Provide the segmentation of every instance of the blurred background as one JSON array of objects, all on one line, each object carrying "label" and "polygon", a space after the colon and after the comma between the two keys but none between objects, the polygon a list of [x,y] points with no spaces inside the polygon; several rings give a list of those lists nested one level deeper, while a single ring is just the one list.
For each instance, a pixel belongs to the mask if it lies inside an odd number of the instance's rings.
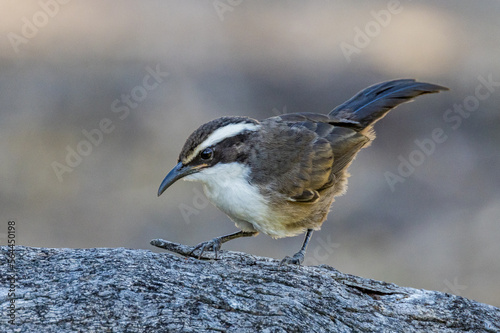
[{"label": "blurred background", "polygon": [[[7,220],[16,220],[18,244],[39,247],[123,247],[155,250],[148,242],[155,237],[192,245],[237,230],[225,215],[206,202],[199,184],[179,182],[157,199],[157,187],[175,162],[187,136],[204,122],[225,115],[246,115],[259,119],[290,112],[328,112],[360,90],[377,82],[398,78],[413,78],[450,87],[450,92],[423,96],[389,114],[376,126],[378,137],[370,148],[362,151],[352,166],[348,193],[337,199],[321,231],[313,235],[305,264],[328,264],[344,272],[412,287],[446,291],[500,307],[500,176],[500,116],[499,103],[500,79],[500,1],[435,1],[273,1],[129,1],[3,0],[0,5],[0,204],[0,240],[4,245]],[[224,248],[280,259],[299,250],[303,236],[277,240],[263,235],[227,243]],[[442,133],[437,143],[433,135],[436,131]]]}]

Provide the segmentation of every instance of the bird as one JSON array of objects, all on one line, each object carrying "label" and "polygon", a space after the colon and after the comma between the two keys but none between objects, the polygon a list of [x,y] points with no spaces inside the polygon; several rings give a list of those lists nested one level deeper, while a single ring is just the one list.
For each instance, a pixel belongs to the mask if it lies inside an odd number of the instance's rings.
[{"label": "bird", "polygon": [[398,79],[375,84],[361,91],[326,114],[305,112],[284,114],[260,120],[242,116],[224,116],[203,124],[189,136],[179,154],[178,162],[162,181],[158,191],[158,197],[178,180],[202,182],[204,192],[209,201],[228,216],[240,230],[196,245],[189,254],[199,258],[206,251],[214,251],[216,259],[223,243],[237,238],[253,236],[262,233],[275,238],[290,237],[305,233],[305,239],[299,251],[291,256],[286,256],[279,264],[303,264],[307,247],[314,230],[319,230],[325,220],[336,197],[345,193],[349,175],[348,168],[360,150],[369,146],[376,136],[372,126],[392,109],[421,95],[449,90],[444,86],[407,79]]}]

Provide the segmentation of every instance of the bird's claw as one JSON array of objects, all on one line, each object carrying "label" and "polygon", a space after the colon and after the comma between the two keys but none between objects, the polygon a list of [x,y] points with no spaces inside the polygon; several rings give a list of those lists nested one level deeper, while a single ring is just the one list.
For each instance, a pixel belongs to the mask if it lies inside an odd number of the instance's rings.
[{"label": "bird's claw", "polygon": [[287,256],[283,259],[282,260],[279,265],[281,266],[284,264],[288,264],[301,265],[303,262],[305,257],[304,254],[305,253],[299,252],[290,257],[291,256]]},{"label": "bird's claw", "polygon": [[[200,243],[193,248],[193,249],[188,255],[192,257],[196,257],[200,260],[202,256],[205,251],[214,251],[215,259],[218,259],[218,254],[221,248],[222,243],[220,238],[214,238],[214,239],[204,242]],[[198,250],[200,251],[197,257],[194,253]]]}]

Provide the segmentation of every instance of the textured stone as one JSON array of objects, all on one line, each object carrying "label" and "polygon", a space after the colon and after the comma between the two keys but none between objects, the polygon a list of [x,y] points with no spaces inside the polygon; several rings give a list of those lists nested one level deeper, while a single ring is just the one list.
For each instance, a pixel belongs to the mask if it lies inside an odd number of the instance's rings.
[{"label": "textured stone", "polygon": [[15,247],[17,276],[16,287],[16,314],[15,325],[9,324],[7,314],[10,301],[7,295],[9,286],[5,278],[11,271],[6,260],[9,248],[1,246],[0,277],[0,332],[7,332],[228,332],[491,332],[500,332],[500,309],[461,297],[434,291],[408,288],[345,274],[327,266],[304,267],[296,266],[280,266],[277,260],[235,252],[221,251],[221,260],[211,261],[180,257],[167,253],[155,253],[145,250],[96,248],[92,249],[56,249],[20,247]]}]

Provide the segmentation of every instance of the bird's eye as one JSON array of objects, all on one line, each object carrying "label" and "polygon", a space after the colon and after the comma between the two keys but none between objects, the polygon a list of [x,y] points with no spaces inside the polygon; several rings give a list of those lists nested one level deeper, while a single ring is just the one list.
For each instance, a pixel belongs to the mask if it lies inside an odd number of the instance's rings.
[{"label": "bird's eye", "polygon": [[205,148],[200,154],[201,159],[204,160],[208,160],[212,158],[213,156],[213,149],[209,148]]}]

